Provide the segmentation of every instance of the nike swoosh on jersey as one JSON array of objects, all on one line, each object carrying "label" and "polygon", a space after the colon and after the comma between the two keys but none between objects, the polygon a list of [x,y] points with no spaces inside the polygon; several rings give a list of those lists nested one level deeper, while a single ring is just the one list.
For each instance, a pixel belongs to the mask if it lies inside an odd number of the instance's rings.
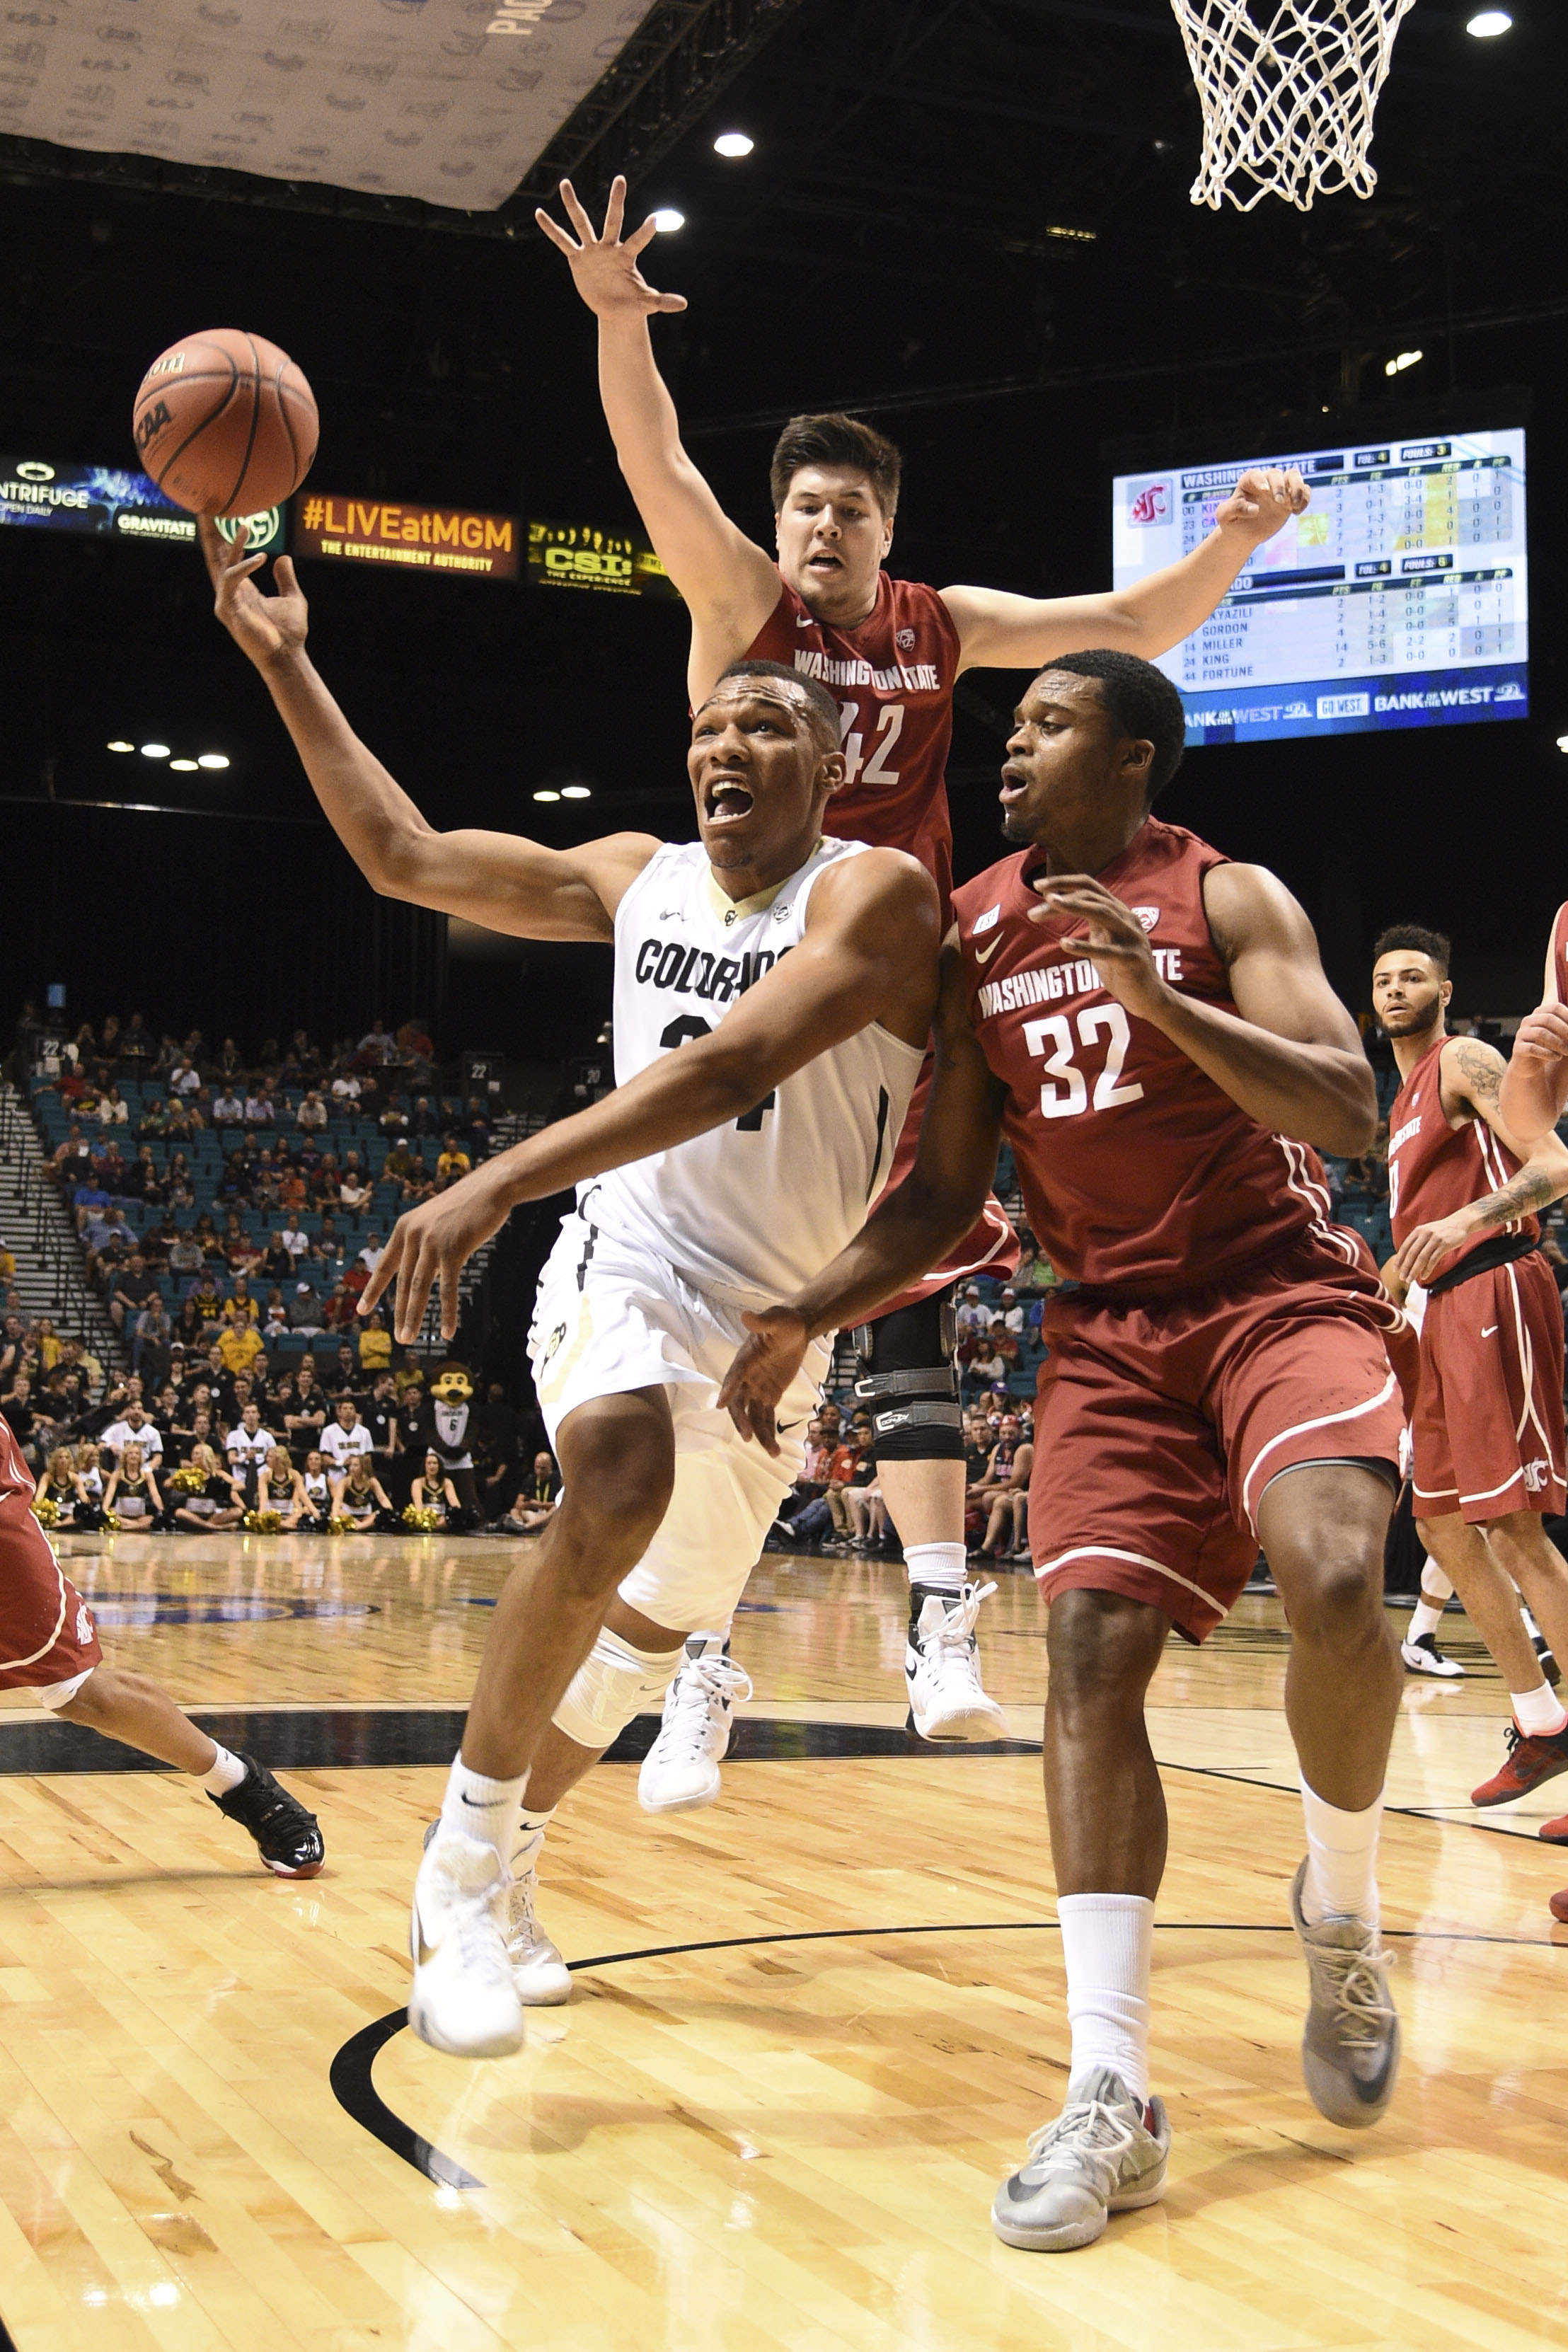
[{"label": "nike swoosh on jersey", "polygon": [[974,948],[974,955],[976,962],[981,965],[985,965],[1001,942],[1001,933],[984,948]]},{"label": "nike swoosh on jersey", "polygon": [[1484,1327],[1481,1331],[1480,1337],[1494,1336],[1499,1327]]},{"label": "nike swoosh on jersey", "polygon": [[795,625],[798,629],[811,626],[815,625],[815,616],[807,614],[796,617]]}]

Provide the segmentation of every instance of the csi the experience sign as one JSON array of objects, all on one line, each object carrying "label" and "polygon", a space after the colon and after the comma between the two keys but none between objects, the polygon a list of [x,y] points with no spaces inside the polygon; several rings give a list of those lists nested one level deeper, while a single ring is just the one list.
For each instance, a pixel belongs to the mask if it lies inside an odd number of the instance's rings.
[{"label": "csi the experience sign", "polygon": [[520,522],[514,516],[308,493],[295,499],[295,554],[496,579],[517,579],[520,569]]},{"label": "csi the experience sign", "polygon": [[[149,477],[123,469],[87,465],[59,465],[36,457],[0,457],[0,524],[42,530],[195,544],[195,519],[168,499]],[[283,549],[283,509],[275,508],[247,519],[251,551],[272,553]],[[232,541],[237,523],[226,518],[218,526]]]},{"label": "csi the experience sign", "polygon": [[631,535],[613,532],[593,525],[532,519],[528,525],[528,577],[533,585],[679,600],[679,593],[652,549]]}]

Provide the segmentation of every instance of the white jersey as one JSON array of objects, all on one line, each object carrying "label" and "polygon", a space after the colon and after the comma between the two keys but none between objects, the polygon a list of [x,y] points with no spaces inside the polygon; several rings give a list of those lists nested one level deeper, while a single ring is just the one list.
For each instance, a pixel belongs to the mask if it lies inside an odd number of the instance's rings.
[{"label": "white jersey", "polygon": [[[667,1150],[630,1163],[579,1188],[578,1214],[592,1227],[654,1251],[693,1285],[755,1302],[773,1302],[810,1280],[858,1231],[887,1175],[924,1053],[873,1023],[801,1067],[746,1115]],[[732,903],[717,887],[701,844],[663,845],[624,896],[616,915],[614,1026],[616,1082],[623,1086],[659,1056],[716,1028],[729,1008],[804,938],[811,888],[827,866],[864,851],[865,844],[823,838],[801,868],[774,888]]]}]

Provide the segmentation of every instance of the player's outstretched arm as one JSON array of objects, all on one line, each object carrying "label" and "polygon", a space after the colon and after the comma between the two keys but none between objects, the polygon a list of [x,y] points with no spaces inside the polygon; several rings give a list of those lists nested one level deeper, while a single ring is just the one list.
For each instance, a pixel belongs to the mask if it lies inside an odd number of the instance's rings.
[{"label": "player's outstretched arm", "polygon": [[921,1276],[974,1224],[994,1176],[1005,1090],[988,1066],[969,1020],[960,961],[952,940],[942,959],[941,992],[935,1024],[935,1076],[913,1169],[836,1258],[791,1301],[742,1318],[752,1335],[735,1357],[719,1396],[742,1434],[777,1454],[774,1410],[800,1368],[808,1342],[824,1333],[855,1325]]},{"label": "player's outstretched arm", "polygon": [[1510,1130],[1500,1106],[1500,1094],[1509,1066],[1496,1048],[1475,1037],[1451,1037],[1444,1045],[1439,1067],[1443,1108],[1451,1118],[1467,1110],[1484,1122],[1521,1166],[1508,1182],[1448,1217],[1415,1227],[1405,1238],[1395,1257],[1395,1270],[1405,1282],[1428,1284],[1441,1274],[1454,1252],[1477,1236],[1541,1212],[1568,1192],[1568,1150],[1551,1129],[1529,1143]]},{"label": "player's outstretched arm", "polygon": [[1179,992],[1158,973],[1146,933],[1136,914],[1091,877],[1057,876],[1035,884],[1041,904],[1033,920],[1076,915],[1089,925],[1087,950],[1107,990],[1132,1013],[1159,1029],[1264,1128],[1350,1158],[1369,1147],[1376,1129],[1375,1084],[1352,1020],[1329,985],[1307,915],[1278,878],[1262,867],[1226,865],[1211,869],[1205,881],[1205,912],[1217,950],[1227,967],[1236,1014]]},{"label": "player's outstretched arm", "polygon": [[1040,667],[1057,656],[1090,647],[1114,648],[1152,660],[1179,643],[1213,613],[1258,545],[1275,534],[1289,518],[1305,510],[1310,496],[1296,468],[1247,471],[1216,511],[1215,528],[1200,545],[1179,562],[1123,589],[1071,597],[1036,599],[992,589],[953,585],[942,592],[961,639],[961,667]]},{"label": "player's outstretched arm", "polygon": [[665,1150],[745,1115],[806,1063],[876,1022],[911,1045],[924,1045],[935,1005],[940,916],[935,887],[917,861],[898,851],[872,850],[827,871],[814,887],[804,940],[732,1005],[713,1031],[671,1050],[603,1100],[481,1164],[454,1188],[399,1219],[359,1307],[363,1316],[395,1281],[394,1330],[400,1341],[416,1336],[432,1287],[440,1285],[443,1337],[455,1336],[460,1266],[519,1202],[550,1196],[604,1171]]},{"label": "player's outstretched arm", "polygon": [[534,215],[541,229],[568,259],[578,291],[599,322],[599,378],[602,402],[620,466],[656,551],[692,613],[692,699],[708,691],[719,672],[751,644],[780,598],[780,581],[772,559],[730,520],[682,446],[677,411],[655,363],[647,321],[654,313],[685,310],[685,298],[658,292],[647,283],[638,264],[656,232],[652,217],[623,239],[626,183],[618,175],[612,184],[603,230],[598,234],[568,180],[562,183],[561,194],[575,239],[542,208]]},{"label": "player's outstretched arm", "polygon": [[1563,910],[1560,910],[1547,946],[1542,1001],[1520,1026],[1500,1090],[1500,1111],[1511,1135],[1530,1143],[1550,1133],[1568,1109],[1568,1009],[1558,999],[1554,944]]},{"label": "player's outstretched arm", "polygon": [[307,656],[308,607],[289,558],[278,557],[274,568],[277,593],[264,595],[254,575],[267,559],[247,553],[243,522],[230,549],[208,518],[197,526],[215,593],[216,615],[262,676],[332,827],[375,891],[523,937],[608,941],[620,896],[660,845],[649,836],[626,833],[561,853],[521,836],[473,829],[437,833],[353,730]]}]

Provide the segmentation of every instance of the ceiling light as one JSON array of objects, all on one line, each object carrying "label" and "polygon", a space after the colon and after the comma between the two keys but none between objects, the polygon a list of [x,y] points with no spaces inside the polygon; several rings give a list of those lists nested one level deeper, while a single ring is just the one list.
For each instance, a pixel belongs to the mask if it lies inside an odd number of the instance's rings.
[{"label": "ceiling light", "polygon": [[664,233],[670,233],[680,230],[685,226],[685,215],[676,208],[665,206],[658,209],[651,215],[656,230]]},{"label": "ceiling light", "polygon": [[1424,354],[1419,349],[1401,352],[1385,363],[1385,376],[1394,376],[1405,371],[1422,361]]},{"label": "ceiling light", "polygon": [[713,142],[714,152],[726,158],[741,158],[753,152],[754,142],[749,135],[738,131],[721,132]]},{"label": "ceiling light", "polygon": [[171,761],[171,770],[184,772],[195,772],[197,769],[197,761],[186,758],[177,758]]},{"label": "ceiling light", "polygon": [[112,753],[130,753],[136,748],[133,744],[122,740],[115,740],[109,742],[106,748]]},{"label": "ceiling light", "polygon": [[231,763],[227,755],[213,752],[199,755],[197,763],[203,770],[226,770]]},{"label": "ceiling light", "polygon": [[558,803],[562,797],[561,792],[547,788],[535,791],[531,796],[536,803]]},{"label": "ceiling light", "polygon": [[1479,12],[1468,21],[1466,28],[1469,35],[1481,39],[1498,37],[1511,28],[1513,19],[1505,9],[1487,9]]},{"label": "ceiling light", "polygon": [[567,800],[582,800],[591,797],[591,788],[578,784],[563,787],[561,797]]},{"label": "ceiling light", "polygon": [[170,754],[170,747],[166,744],[154,741],[150,741],[142,745],[141,749],[142,756],[156,760],[168,758]]}]

